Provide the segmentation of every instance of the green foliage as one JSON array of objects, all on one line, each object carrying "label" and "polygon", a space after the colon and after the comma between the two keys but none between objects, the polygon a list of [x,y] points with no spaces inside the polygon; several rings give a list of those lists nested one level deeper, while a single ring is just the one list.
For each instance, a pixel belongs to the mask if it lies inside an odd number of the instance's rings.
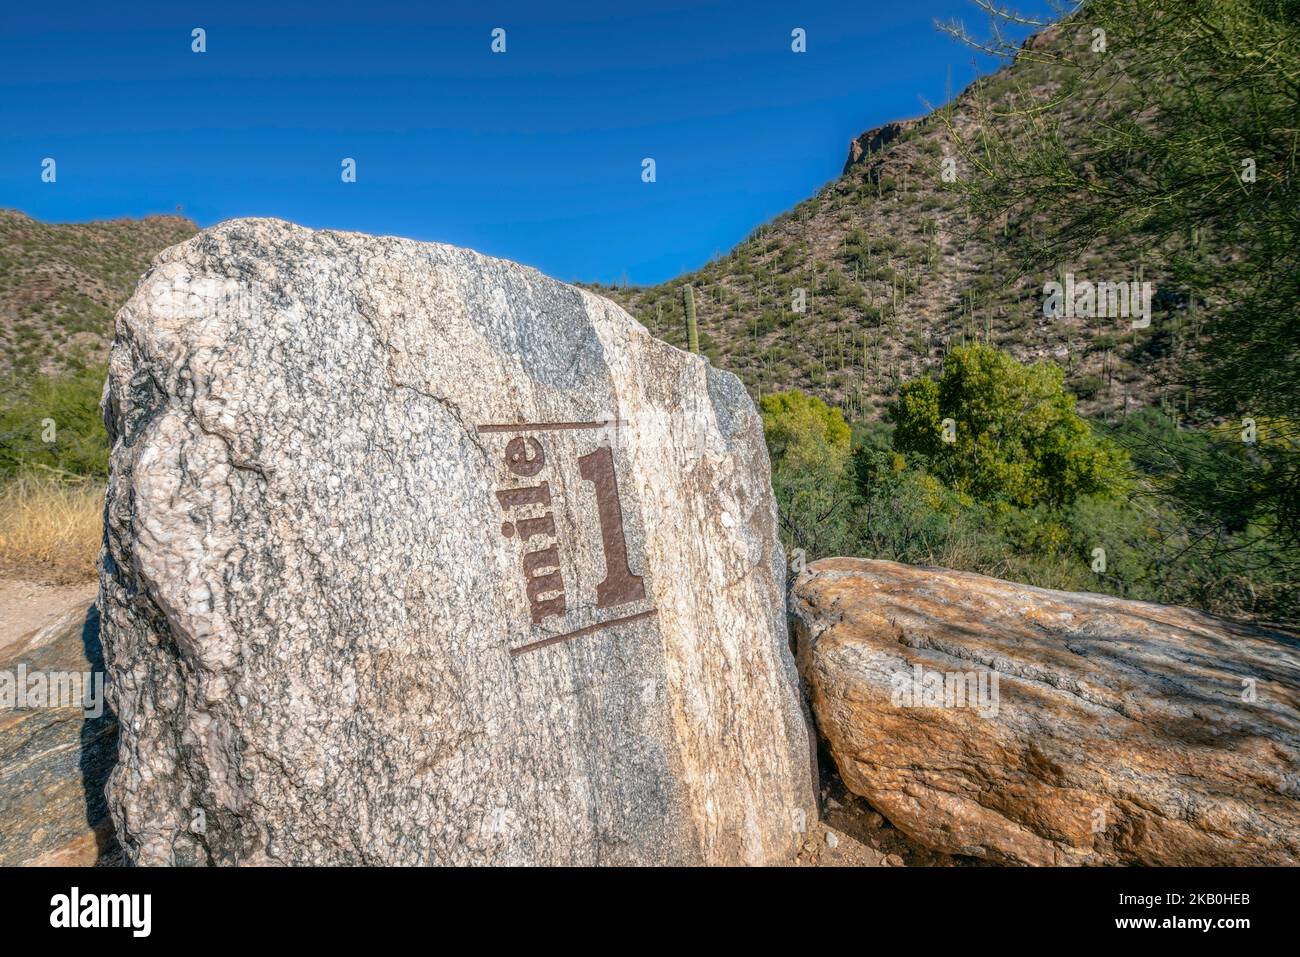
[{"label": "green foliage", "polygon": [[[982,422],[991,451],[975,442],[965,451],[965,467],[937,434],[945,393],[941,382],[918,378],[902,385],[896,425],[857,423],[850,431],[838,409],[796,391],[768,396],[761,402],[786,547],[804,549],[809,560],[834,554],[855,555],[968,570],[1043,587],[1108,593],[1122,597],[1195,606],[1222,613],[1295,617],[1300,599],[1279,552],[1278,538],[1248,510],[1240,513],[1235,531],[1200,522],[1164,494],[1173,470],[1166,458],[1171,453],[1202,460],[1206,482],[1234,488],[1233,469],[1252,454],[1269,454],[1265,438],[1244,452],[1221,432],[1181,429],[1156,410],[1147,410],[1097,436],[1061,396],[1059,373],[1006,363],[982,348],[957,350],[946,368],[959,409],[970,409],[968,421]],[[1071,494],[1045,493],[1037,475],[1058,475]],[[1038,456],[1029,435],[1043,436],[1052,454]],[[1075,468],[1070,450],[1083,462],[1104,467]],[[1126,464],[1120,446],[1132,448],[1132,463]],[[1023,423],[1049,423],[1038,433]]]},{"label": "green foliage", "polygon": [[21,382],[13,380],[0,387],[0,478],[7,478],[23,471],[49,469],[81,476],[107,476],[108,440],[99,407],[105,375],[103,368],[83,368],[76,371],[52,376],[36,376]]},{"label": "green foliage", "polygon": [[894,449],[953,489],[986,503],[1004,501],[1023,508],[1043,503],[1056,507],[1066,506],[1082,495],[1120,493],[1124,487],[1125,455],[1115,444],[1097,435],[1074,410],[1074,398],[1063,389],[1063,371],[1052,362],[1027,366],[994,347],[980,344],[954,348],[945,359],[939,382],[925,377],[904,384],[888,415],[895,424]]},{"label": "green foliage", "polygon": [[1240,422],[1196,430],[1182,429],[1160,410],[1146,409],[1109,429],[1115,441],[1128,448],[1152,509],[1162,519],[1162,540],[1178,541],[1178,550],[1162,562],[1163,573],[1195,578],[1201,585],[1191,591],[1191,603],[1205,604],[1200,595],[1235,589],[1242,605],[1269,608],[1275,614],[1297,614],[1300,592],[1295,586],[1299,559],[1288,530],[1296,526],[1300,496],[1276,500],[1275,489],[1300,484],[1293,424],[1275,420],[1251,420],[1254,430],[1247,430]]},{"label": "green foliage", "polygon": [[760,403],[765,432],[770,450],[784,461],[789,460],[803,465],[823,462],[836,469],[844,467],[849,451],[851,432],[841,410],[829,406],[821,399],[793,390],[763,397]]},{"label": "green foliage", "polygon": [[855,493],[848,468],[850,456],[850,430],[839,409],[830,407],[820,399],[794,390],[763,397],[760,403],[765,434],[773,462],[773,486],[780,509],[782,525],[791,546],[813,554],[826,554],[844,545],[845,521]]}]

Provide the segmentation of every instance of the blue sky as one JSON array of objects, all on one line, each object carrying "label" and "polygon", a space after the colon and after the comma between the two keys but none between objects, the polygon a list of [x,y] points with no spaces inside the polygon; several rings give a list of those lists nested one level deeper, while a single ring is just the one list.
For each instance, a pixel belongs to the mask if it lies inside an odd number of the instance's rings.
[{"label": "blue sky", "polygon": [[[984,18],[970,0],[749,3],[479,3],[299,2],[6,3],[0,12],[0,203],[47,221],[78,221],[176,211],[204,226],[235,216],[279,216],[299,223],[448,242],[528,263],[562,279],[654,283],[697,266],[839,175],[850,138],[889,119],[918,115],[991,65],[934,28],[934,20],[960,17],[977,30]],[[206,29],[207,53],[191,53],[191,29]],[[57,160],[57,183],[40,181],[44,157]],[[491,30],[506,30],[506,54],[491,53]],[[340,181],[344,156],[357,161],[357,182]],[[791,52],[791,29],[807,33],[807,53]],[[655,158],[657,182],[641,182],[644,157]]]}]

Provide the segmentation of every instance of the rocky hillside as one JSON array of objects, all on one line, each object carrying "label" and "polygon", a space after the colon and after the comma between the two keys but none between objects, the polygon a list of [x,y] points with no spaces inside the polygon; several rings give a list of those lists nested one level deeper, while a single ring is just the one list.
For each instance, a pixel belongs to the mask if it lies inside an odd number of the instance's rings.
[{"label": "rocky hillside", "polygon": [[14,210],[0,210],[0,374],[50,371],[84,362],[104,362],[116,311],[126,301],[147,266],[160,251],[193,235],[198,229],[190,220],[174,216],[154,216],[139,220],[119,220],[71,224],[44,224]]},{"label": "rocky hillside", "polygon": [[[1159,288],[1159,268],[1116,246],[1098,247],[1082,262],[1060,264],[1057,272],[1108,281],[1156,280],[1157,300],[1150,328],[1137,331],[1124,319],[1046,319],[1043,314],[1043,284],[1057,275],[1021,275],[1009,253],[1014,241],[1034,235],[1034,215],[981,226],[967,217],[960,187],[943,180],[944,159],[952,156],[957,179],[972,174],[953,137],[976,143],[992,129],[1016,137],[1017,106],[1061,83],[1060,68],[1042,52],[1086,51],[1087,31],[1057,26],[1027,41],[1016,62],[976,82],[949,105],[920,118],[893,122],[854,138],[841,177],[790,211],[757,229],[730,253],[689,274],[654,287],[599,287],[666,340],[686,346],[682,286],[693,285],[703,351],[716,363],[739,374],[754,394],[798,387],[840,405],[855,417],[874,418],[902,381],[937,367],[947,347],[979,339],[1009,350],[1022,361],[1051,358],[1067,369],[1067,382],[1086,412],[1104,414],[1180,396],[1170,393],[1165,378],[1175,342],[1180,304]],[[1121,79],[1095,94],[1111,114],[1124,112],[1125,86]],[[1061,137],[1098,114],[1058,115]],[[799,290],[804,290],[805,311],[793,308]]]}]

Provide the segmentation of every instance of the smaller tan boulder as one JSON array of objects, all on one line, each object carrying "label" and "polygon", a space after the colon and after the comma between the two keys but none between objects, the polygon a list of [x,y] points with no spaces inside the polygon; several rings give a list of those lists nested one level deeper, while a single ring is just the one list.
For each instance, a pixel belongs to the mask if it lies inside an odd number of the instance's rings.
[{"label": "smaller tan boulder", "polygon": [[1205,865],[1300,864],[1300,643],[1295,637],[1176,607],[1028,587],[974,574],[871,560],[831,559],[814,563],[795,581],[791,603],[800,663],[815,715],[845,782],[911,837],[935,850],[1032,865],[1098,864]]}]

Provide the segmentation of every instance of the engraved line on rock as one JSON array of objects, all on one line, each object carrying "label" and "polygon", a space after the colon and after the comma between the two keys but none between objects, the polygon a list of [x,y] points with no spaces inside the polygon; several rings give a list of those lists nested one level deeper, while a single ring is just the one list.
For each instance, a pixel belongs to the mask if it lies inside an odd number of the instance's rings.
[{"label": "engraved line on rock", "polygon": [[511,656],[515,656],[561,642],[580,637],[610,627],[642,619],[657,614],[657,609],[652,608],[645,611],[597,623],[566,633],[549,637],[510,649]]},{"label": "engraved line on rock", "polygon": [[488,424],[476,426],[479,433],[515,432],[528,431],[548,431],[594,429],[625,425],[624,421],[616,419],[608,420],[584,422],[559,422]]}]

